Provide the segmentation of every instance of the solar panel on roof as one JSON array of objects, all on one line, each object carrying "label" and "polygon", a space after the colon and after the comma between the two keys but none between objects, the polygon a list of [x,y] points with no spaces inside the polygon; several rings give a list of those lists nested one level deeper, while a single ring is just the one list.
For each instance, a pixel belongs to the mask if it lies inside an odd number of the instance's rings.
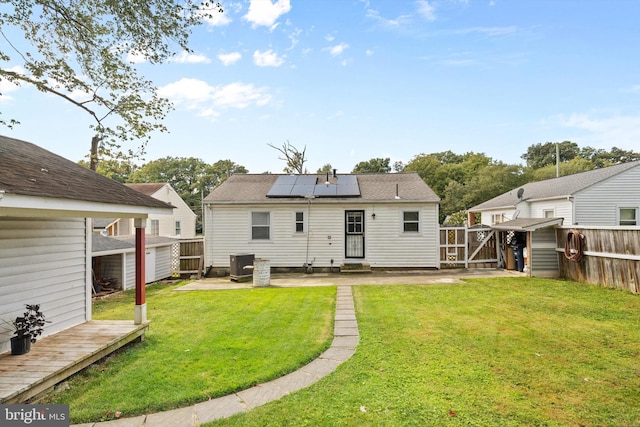
[{"label": "solar panel on roof", "polygon": [[307,197],[311,196],[318,197],[355,197],[360,196],[359,186],[356,175],[342,175],[337,177],[336,182],[327,184],[324,180],[319,181],[316,175],[290,175],[278,177],[266,196],[269,197]]},{"label": "solar panel on roof", "polygon": [[314,195],[314,196],[319,197],[327,197],[336,196],[337,194],[337,186],[334,184],[319,184],[315,186]]}]

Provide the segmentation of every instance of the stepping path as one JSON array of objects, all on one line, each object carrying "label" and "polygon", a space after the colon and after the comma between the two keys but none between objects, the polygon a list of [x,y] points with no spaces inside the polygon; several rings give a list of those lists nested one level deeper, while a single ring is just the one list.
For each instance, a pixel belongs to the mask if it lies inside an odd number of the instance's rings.
[{"label": "stepping path", "polygon": [[330,347],[316,359],[294,372],[269,382],[230,395],[200,403],[192,406],[164,412],[97,423],[78,424],[73,427],[191,427],[245,412],[269,402],[283,397],[288,394],[310,386],[333,371],[342,363],[351,357],[354,353],[359,341],[359,334],[351,286],[338,286],[335,319],[334,338]]}]

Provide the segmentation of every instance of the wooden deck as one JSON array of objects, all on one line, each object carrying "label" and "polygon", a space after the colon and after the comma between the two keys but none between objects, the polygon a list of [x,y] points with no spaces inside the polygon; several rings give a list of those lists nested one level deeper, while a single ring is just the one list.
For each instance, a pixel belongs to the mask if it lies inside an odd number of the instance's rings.
[{"label": "wooden deck", "polygon": [[134,325],[133,321],[97,321],[93,320],[41,339],[31,346],[31,351],[26,355],[13,356],[8,352],[0,354],[0,404],[22,403],[51,387],[134,340],[142,340],[150,324]]}]

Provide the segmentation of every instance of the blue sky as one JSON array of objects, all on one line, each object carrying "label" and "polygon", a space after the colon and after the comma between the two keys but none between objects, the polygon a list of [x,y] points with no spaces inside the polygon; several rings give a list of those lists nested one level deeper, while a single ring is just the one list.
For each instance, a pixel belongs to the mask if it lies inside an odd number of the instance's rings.
[{"label": "blue sky", "polygon": [[[170,134],[154,134],[147,150],[146,161],[166,156],[197,157],[209,163],[228,158],[253,172],[281,172],[285,164],[269,143],[280,147],[286,140],[301,150],[305,145],[310,173],[328,163],[342,172],[350,172],[358,162],[380,157],[407,163],[417,154],[450,150],[459,154],[474,150],[509,164],[522,163],[521,156],[531,144],[567,140],[599,148],[640,150],[640,2],[633,0],[306,0],[247,0],[222,3],[225,12],[193,33],[193,53],[156,67],[141,61],[137,65],[177,107],[165,120]],[[33,142],[76,162],[87,154],[91,137],[89,116],[70,104],[27,87],[16,88],[4,85],[0,102],[4,119],[15,118],[23,122],[13,130],[2,128],[0,133]]]}]

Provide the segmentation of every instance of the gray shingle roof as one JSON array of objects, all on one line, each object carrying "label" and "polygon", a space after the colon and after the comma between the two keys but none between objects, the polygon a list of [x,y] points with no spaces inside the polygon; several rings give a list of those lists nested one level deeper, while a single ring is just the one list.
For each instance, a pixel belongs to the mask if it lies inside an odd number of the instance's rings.
[{"label": "gray shingle roof", "polygon": [[151,196],[164,187],[167,183],[127,183],[123,184],[130,188],[145,194]]},{"label": "gray shingle roof", "polygon": [[[417,173],[374,173],[370,174],[356,174],[359,185],[361,197],[323,197],[315,200],[332,202],[341,201],[347,203],[367,201],[388,201],[407,202],[411,201],[424,202],[439,202],[440,198],[435,193],[420,177]],[[305,198],[269,198],[265,196],[281,174],[234,174],[222,184],[216,188],[204,199],[205,203],[289,203],[297,201],[305,201]],[[320,184],[326,180],[325,175],[317,175]]]},{"label": "gray shingle roof", "polygon": [[640,167],[640,161],[624,163],[612,166],[546,180],[528,183],[518,188],[513,189],[494,198],[480,204],[469,209],[471,211],[477,211],[507,207],[515,207],[519,201],[518,196],[518,190],[523,188],[522,200],[530,200],[559,198],[565,196],[572,196],[581,191],[597,183],[635,167]]},{"label": "gray shingle roof", "polygon": [[8,194],[103,203],[109,204],[161,208],[170,208],[171,206],[163,202],[136,191],[62,157],[50,152],[31,143],[0,135],[0,190]]}]

